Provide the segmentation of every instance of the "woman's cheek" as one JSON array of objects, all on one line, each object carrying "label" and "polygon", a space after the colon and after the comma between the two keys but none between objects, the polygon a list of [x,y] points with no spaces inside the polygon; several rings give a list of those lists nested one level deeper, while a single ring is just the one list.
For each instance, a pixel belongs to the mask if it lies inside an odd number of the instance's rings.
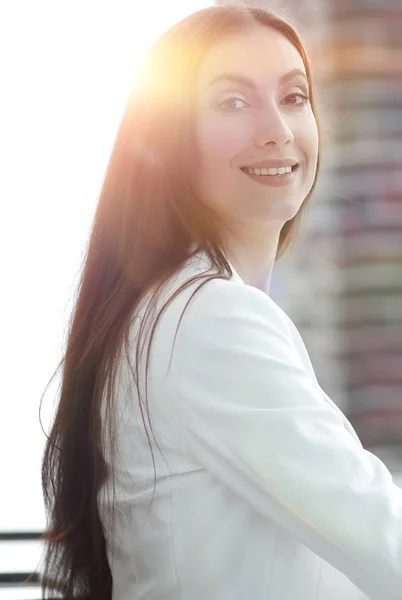
[{"label": "woman's cheek", "polygon": [[246,123],[244,119],[236,118],[213,118],[209,119],[204,130],[203,141],[203,146],[210,157],[215,159],[220,158],[233,158],[247,146],[247,140],[250,136],[250,126]]}]

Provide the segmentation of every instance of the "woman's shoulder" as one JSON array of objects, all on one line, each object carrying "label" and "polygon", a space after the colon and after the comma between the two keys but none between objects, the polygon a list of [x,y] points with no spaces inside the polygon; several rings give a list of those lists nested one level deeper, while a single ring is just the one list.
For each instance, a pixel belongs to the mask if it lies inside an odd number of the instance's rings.
[{"label": "woman's shoulder", "polygon": [[282,330],[284,334],[291,337],[291,329],[288,316],[271,297],[259,289],[247,284],[234,272],[232,276],[220,275],[214,272],[204,258],[197,257],[185,265],[165,289],[163,301],[168,301],[164,310],[166,320],[181,321],[181,326],[190,332],[194,328],[198,330],[203,327],[209,331],[217,333],[221,327],[227,331],[233,328],[233,333],[241,327],[248,329],[248,323],[250,328],[263,327],[268,323]]},{"label": "woman's shoulder", "polygon": [[213,269],[204,255],[196,255],[187,261],[164,285],[150,307],[148,303],[144,303],[138,322],[142,322],[141,315],[147,315],[146,321],[150,324],[157,318],[159,334],[165,339],[175,336],[176,329],[180,329],[180,337],[193,342],[204,335],[215,339],[220,335],[235,344],[239,341],[247,338],[253,340],[256,334],[268,333],[271,341],[281,338],[290,340],[293,338],[290,319],[274,300],[261,290],[245,283],[235,272],[231,275],[221,275]]}]

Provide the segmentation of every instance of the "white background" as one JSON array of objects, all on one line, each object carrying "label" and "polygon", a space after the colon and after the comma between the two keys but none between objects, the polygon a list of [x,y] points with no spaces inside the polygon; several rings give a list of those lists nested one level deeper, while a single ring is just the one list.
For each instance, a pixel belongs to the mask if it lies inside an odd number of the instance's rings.
[{"label": "white background", "polygon": [[[68,0],[31,1],[5,0],[0,5],[0,185],[1,326],[0,463],[0,531],[42,530],[45,525],[40,478],[40,466],[45,439],[39,423],[39,401],[62,355],[67,323],[72,307],[71,296],[74,292],[81,260],[107,162],[133,79],[144,52],[156,37],[171,25],[186,15],[212,3],[204,0],[171,0],[167,2]],[[47,432],[60,378],[58,376],[43,398],[42,424]]]}]

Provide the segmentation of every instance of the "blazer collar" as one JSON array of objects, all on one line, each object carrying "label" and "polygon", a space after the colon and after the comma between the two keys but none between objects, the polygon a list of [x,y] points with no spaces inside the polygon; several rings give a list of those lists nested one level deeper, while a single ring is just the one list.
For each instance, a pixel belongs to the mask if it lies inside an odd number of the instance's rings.
[{"label": "blazer collar", "polygon": [[233,274],[232,279],[233,279],[238,282],[241,283],[245,284],[244,280],[242,279],[237,271],[233,265],[233,264],[228,258],[225,253],[225,257],[231,269]]}]

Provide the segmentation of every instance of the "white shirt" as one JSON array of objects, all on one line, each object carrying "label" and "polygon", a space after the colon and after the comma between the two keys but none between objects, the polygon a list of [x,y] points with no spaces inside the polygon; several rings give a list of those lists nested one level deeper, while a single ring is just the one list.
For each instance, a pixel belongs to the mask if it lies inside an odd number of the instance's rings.
[{"label": "white shirt", "polygon": [[[189,298],[201,281],[182,291],[167,307],[157,326],[151,348],[148,381],[148,415],[161,452],[157,449],[147,417],[144,394],[141,405],[153,448],[156,472],[156,485],[153,503],[154,469],[135,386],[127,388],[130,374],[122,358],[115,397],[117,455],[112,462],[117,476],[114,528],[109,521],[111,511],[110,482],[100,492],[98,502],[107,542],[109,563],[113,574],[113,600],[365,600],[402,600],[402,490],[394,484],[388,469],[377,457],[363,448],[349,421],[319,386],[302,339],[289,317],[262,291],[246,285],[235,271],[232,280],[210,280],[196,293],[183,315],[169,363],[178,322]],[[180,284],[208,267],[206,256],[198,254],[169,282],[159,306]],[[138,325],[132,321],[130,358],[135,369],[135,342]],[[144,374],[144,361],[140,362],[140,374]],[[104,439],[108,460],[112,460]]]}]

